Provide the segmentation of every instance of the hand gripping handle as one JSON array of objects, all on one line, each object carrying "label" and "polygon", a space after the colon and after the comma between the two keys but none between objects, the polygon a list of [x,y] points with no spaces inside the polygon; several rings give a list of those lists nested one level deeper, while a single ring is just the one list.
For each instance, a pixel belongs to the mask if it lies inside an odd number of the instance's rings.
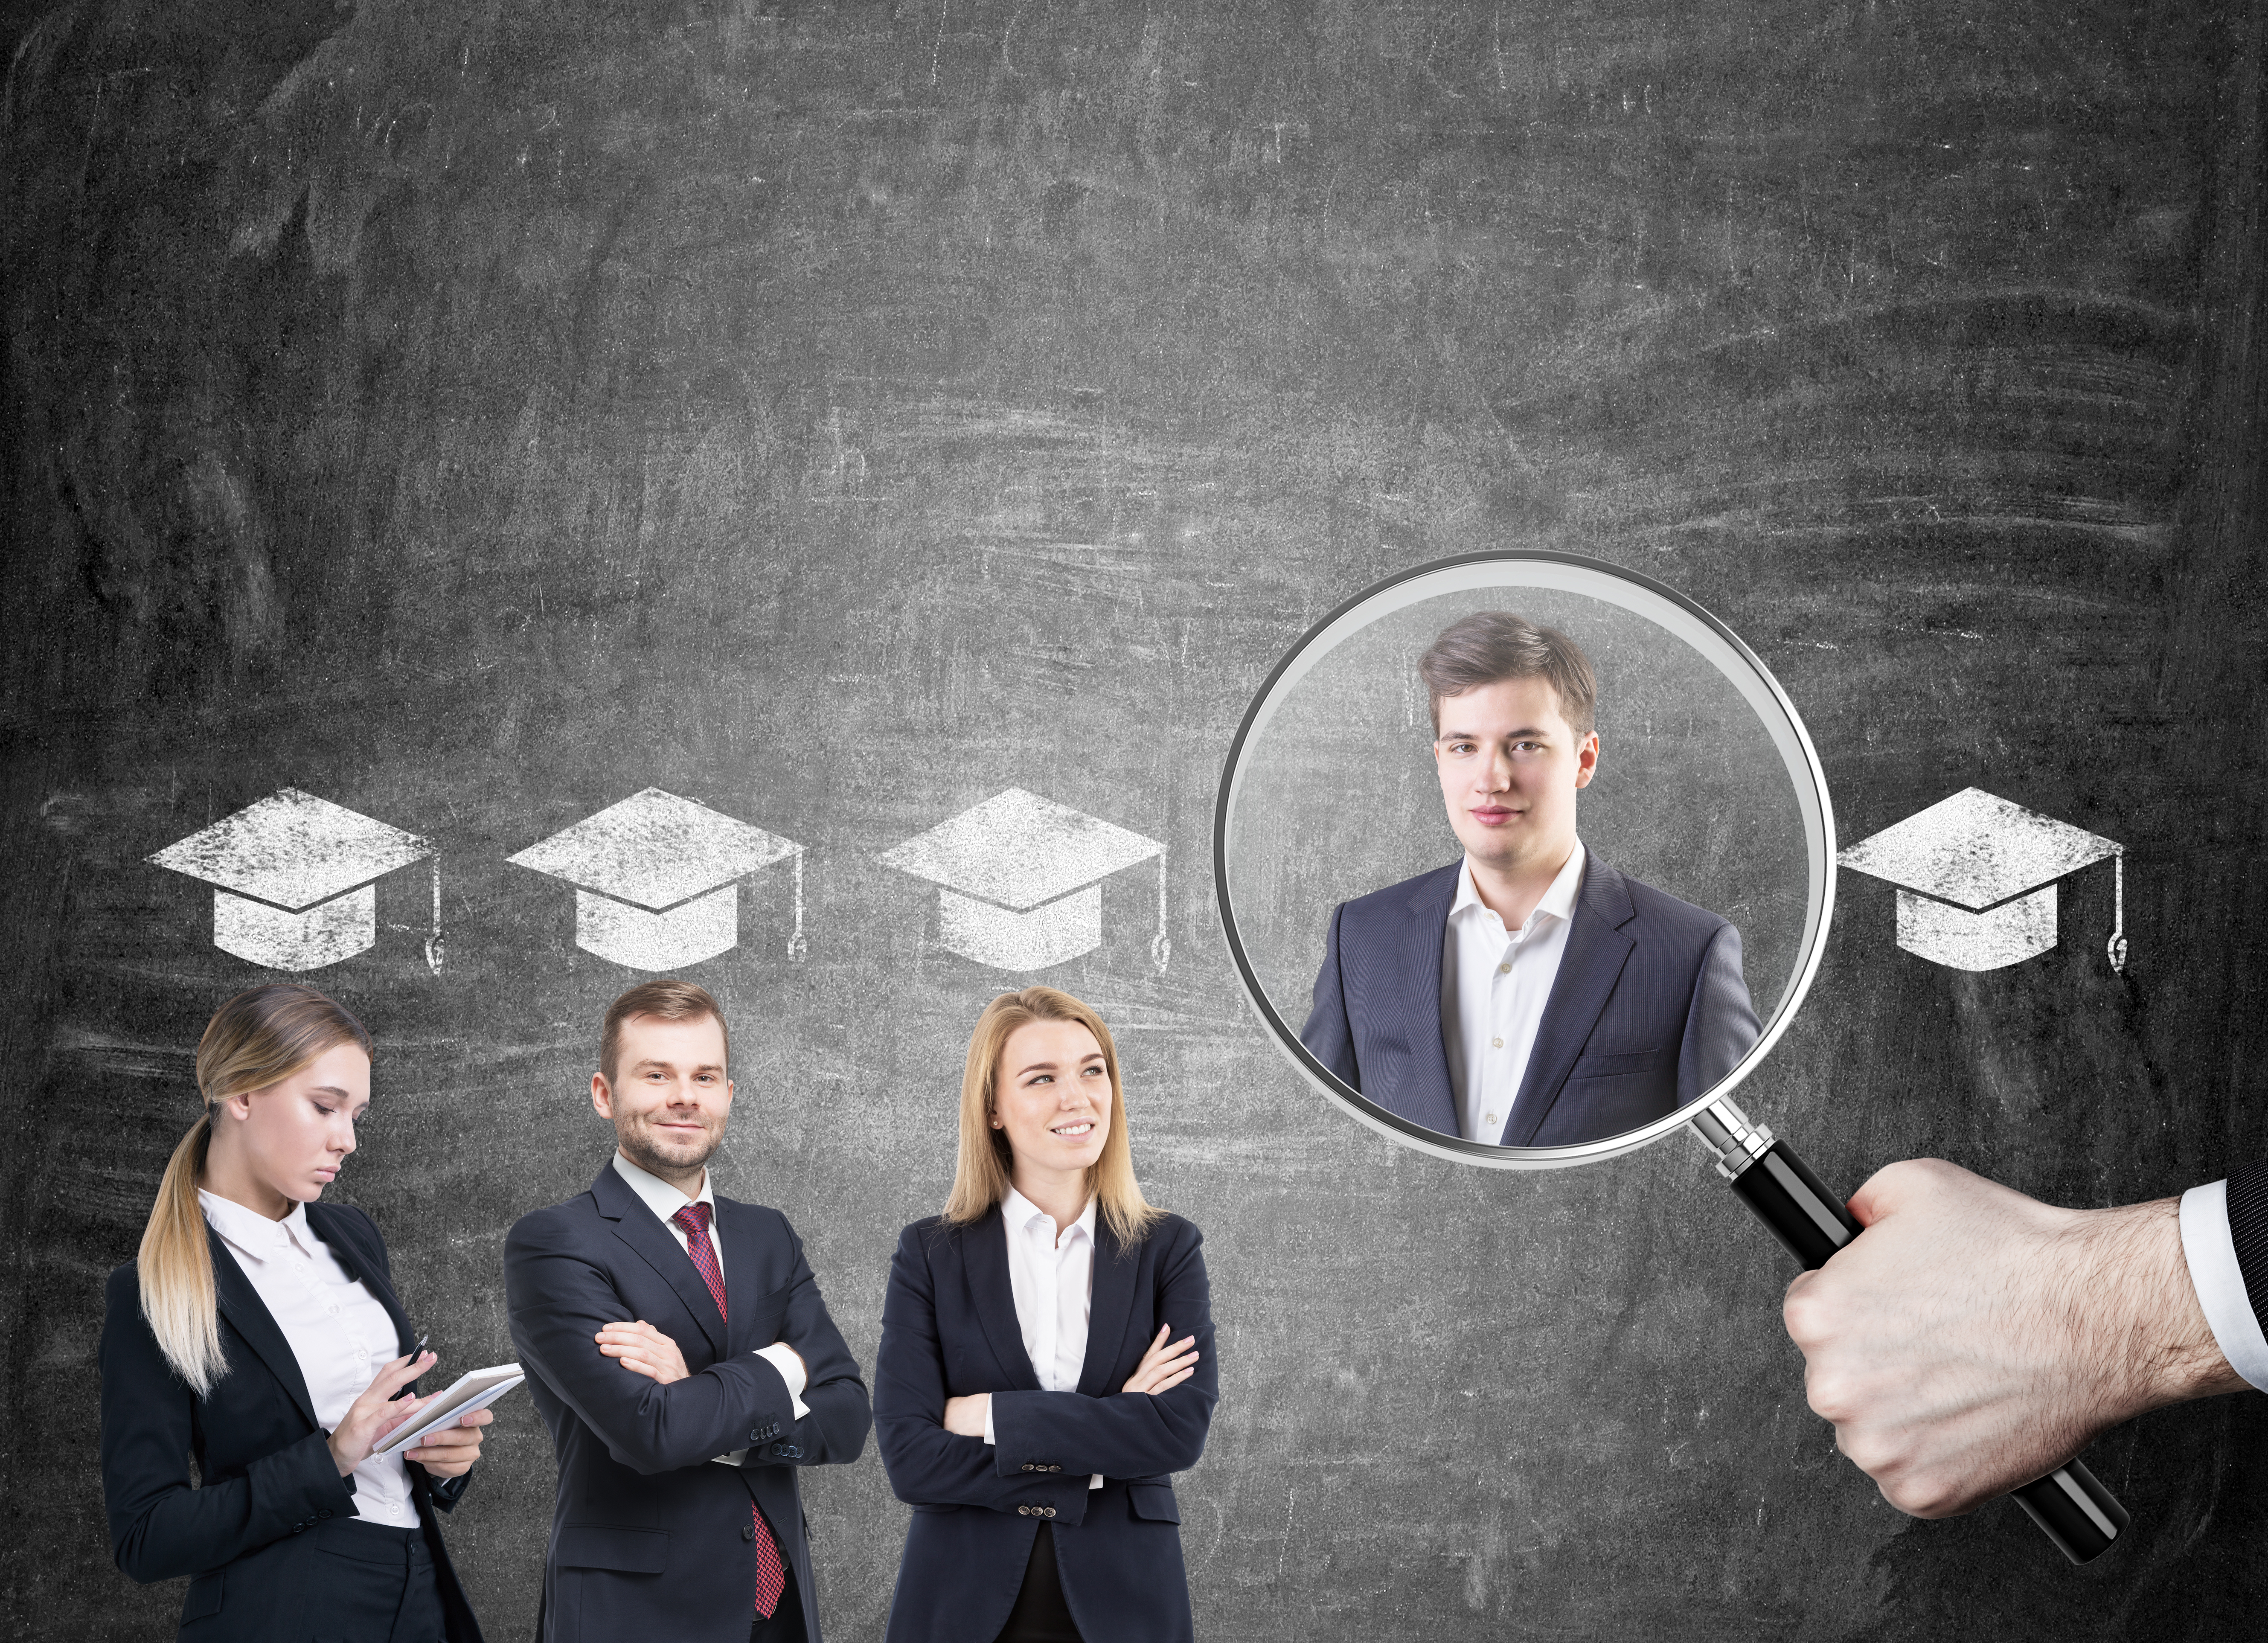
[{"label": "hand gripping handle", "polygon": [[[1721,1099],[1697,1114],[1692,1125],[1719,1158],[1718,1168],[1741,1197],[1806,1270],[1815,1270],[1861,1231],[1859,1223],[1787,1146]],[[2012,1491],[2011,1495],[2072,1563],[2085,1564],[2106,1551],[2132,1521],[2130,1514],[2083,1463],[2075,1459],[2053,1473]]]}]

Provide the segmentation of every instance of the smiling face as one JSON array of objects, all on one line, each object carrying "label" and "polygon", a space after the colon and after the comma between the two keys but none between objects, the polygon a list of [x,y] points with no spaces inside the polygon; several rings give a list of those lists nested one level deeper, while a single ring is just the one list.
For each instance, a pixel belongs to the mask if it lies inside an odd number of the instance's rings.
[{"label": "smiling face", "polygon": [[622,1152],[630,1161],[684,1190],[685,1179],[697,1183],[707,1160],[721,1144],[733,1095],[722,1026],[713,1016],[676,1021],[635,1014],[622,1020],[613,1079],[600,1072],[592,1079],[593,1108],[613,1122]]},{"label": "smiling face", "polygon": [[216,1175],[235,1193],[250,1188],[265,1212],[277,1213],[274,1201],[313,1202],[336,1176],[346,1157],[356,1149],[355,1122],[370,1102],[371,1061],[357,1045],[343,1043],[322,1052],[300,1071],[260,1091],[224,1099],[210,1109],[215,1147],[222,1152]]},{"label": "smiling face", "polygon": [[1449,821],[1461,843],[1477,864],[1506,874],[1557,871],[1572,850],[1576,837],[1576,792],[1589,784],[1596,765],[1599,744],[1595,731],[1579,739],[1561,712],[1557,692],[1545,677],[1528,676],[1496,681],[1440,700],[1440,731],[1432,748]]},{"label": "smiling face", "polygon": [[1003,1046],[996,1075],[991,1118],[1006,1137],[1013,1155],[1013,1174],[1020,1189],[1027,1174],[1039,1180],[1060,1181],[1091,1168],[1101,1154],[1112,1119],[1112,1087],[1105,1057],[1094,1034],[1078,1021],[1044,1020],[1029,1021],[1009,1035]]}]

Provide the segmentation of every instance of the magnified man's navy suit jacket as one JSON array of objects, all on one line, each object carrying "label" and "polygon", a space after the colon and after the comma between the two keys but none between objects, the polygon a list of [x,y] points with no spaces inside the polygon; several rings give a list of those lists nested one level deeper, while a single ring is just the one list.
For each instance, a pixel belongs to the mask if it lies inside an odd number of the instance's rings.
[{"label": "magnified man's navy suit jacket", "polygon": [[[1729,921],[1626,876],[1588,854],[1561,962],[1501,1140],[1503,1146],[1569,1146],[1634,1130],[1698,1098],[1735,1065],[1761,1034],[1742,974],[1740,932]],[[1330,1071],[1375,1104],[1431,1130],[1458,1135],[1458,1112],[1442,1036],[1442,953],[1462,861],[1341,904],[1334,912],[1301,1042]]]},{"label": "magnified man's navy suit jacket", "polygon": [[[746,1643],[757,1576],[748,1502],[758,1504],[796,1578],[810,1643],[821,1638],[795,1468],[856,1460],[872,1425],[867,1394],[857,1364],[828,1315],[798,1237],[777,1210],[717,1197],[711,1234],[720,1240],[729,1325],[686,1251],[608,1162],[585,1194],[521,1218],[506,1238],[504,1272],[512,1337],[538,1411],[554,1437],[559,1476],[538,1627],[539,1643],[608,1643],[647,1638],[677,1643]],[[601,1353],[593,1337],[606,1324],[642,1319],[676,1341],[689,1374],[665,1386]],[[806,1364],[806,1416],[795,1419],[785,1380],[757,1351],[777,1341],[792,1346]],[[746,1449],[740,1468],[714,1463],[714,1455]]]}]

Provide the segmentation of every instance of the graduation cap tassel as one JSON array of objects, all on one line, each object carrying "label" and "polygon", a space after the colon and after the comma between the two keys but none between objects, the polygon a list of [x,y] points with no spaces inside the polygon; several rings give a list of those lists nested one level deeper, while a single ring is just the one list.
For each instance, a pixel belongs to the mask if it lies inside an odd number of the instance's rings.
[{"label": "graduation cap tassel", "polygon": [[1151,955],[1155,969],[1160,973],[1166,972],[1169,962],[1171,945],[1167,934],[1167,851],[1161,847],[1157,857],[1159,871],[1158,886],[1158,928],[1151,944]]},{"label": "graduation cap tassel", "polygon": [[444,954],[439,860],[438,853],[431,858],[432,922],[431,934],[424,945],[424,955],[431,973],[438,976],[443,969]]},{"label": "graduation cap tassel", "polygon": [[807,957],[809,947],[804,930],[805,901],[804,897],[805,850],[799,848],[795,851],[792,859],[792,932],[787,947],[787,954],[792,961],[800,962]]},{"label": "graduation cap tassel", "polygon": [[2114,852],[2114,928],[2107,946],[2109,961],[2115,974],[2123,974],[2128,953],[2128,944],[2124,932],[2123,903],[2124,850],[2122,846]]}]

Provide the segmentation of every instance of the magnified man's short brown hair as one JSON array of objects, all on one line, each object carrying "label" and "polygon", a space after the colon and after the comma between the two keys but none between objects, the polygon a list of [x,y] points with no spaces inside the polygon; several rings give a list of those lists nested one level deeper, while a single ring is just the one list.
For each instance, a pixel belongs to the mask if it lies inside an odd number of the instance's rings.
[{"label": "magnified man's short brown hair", "polygon": [[673,979],[659,979],[639,984],[616,998],[605,1014],[600,1052],[600,1070],[610,1087],[615,1083],[622,1023],[631,1017],[640,1016],[674,1022],[715,1019],[723,1037],[729,1065],[729,1029],[718,1004],[706,990],[696,984]]},{"label": "magnified man's short brown hair", "polygon": [[1429,691],[1429,708],[1437,736],[1440,731],[1441,700],[1506,680],[1542,677],[1557,693],[1560,711],[1580,742],[1595,728],[1596,679],[1590,660],[1567,635],[1510,612],[1489,611],[1467,615],[1443,630],[1419,659],[1418,669]]}]

